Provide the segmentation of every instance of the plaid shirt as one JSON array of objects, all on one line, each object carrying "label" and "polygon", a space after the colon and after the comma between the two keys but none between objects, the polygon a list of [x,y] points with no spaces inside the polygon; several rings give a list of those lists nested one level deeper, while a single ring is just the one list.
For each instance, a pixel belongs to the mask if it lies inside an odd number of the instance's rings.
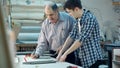
[{"label": "plaid shirt", "polygon": [[[88,68],[98,60],[101,60],[103,58],[101,49],[100,44],[100,36],[99,25],[94,15],[89,11],[84,9],[83,15],[82,16],[80,20],[78,19],[77,21],[79,22],[75,23],[75,24],[73,29],[71,33],[70,32],[70,37],[75,40],[79,40],[82,44],[81,47],[79,47],[76,54],[79,55],[80,60],[81,58],[81,63],[84,68]],[[81,28],[79,31],[79,25],[78,23],[80,23],[80,28]]]}]

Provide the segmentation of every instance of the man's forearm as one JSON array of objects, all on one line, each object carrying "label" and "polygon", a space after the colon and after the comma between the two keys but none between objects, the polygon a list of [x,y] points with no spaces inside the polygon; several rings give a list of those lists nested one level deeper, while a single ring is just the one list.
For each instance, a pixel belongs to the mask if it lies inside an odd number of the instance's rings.
[{"label": "man's forearm", "polygon": [[66,56],[69,54],[74,51],[81,46],[81,44],[77,39],[72,45],[63,55],[67,55]]},{"label": "man's forearm", "polygon": [[35,51],[35,54],[39,55],[43,55],[44,49],[42,46],[38,45]]},{"label": "man's forearm", "polygon": [[73,39],[69,38],[71,37],[68,37],[65,42],[63,46],[62,47],[61,51],[62,53],[66,51],[70,46],[73,42]]}]

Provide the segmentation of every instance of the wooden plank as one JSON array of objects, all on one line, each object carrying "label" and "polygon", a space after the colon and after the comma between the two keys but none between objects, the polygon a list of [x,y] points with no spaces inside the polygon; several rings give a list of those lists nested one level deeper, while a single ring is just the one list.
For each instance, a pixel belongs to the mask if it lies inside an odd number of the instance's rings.
[{"label": "wooden plank", "polygon": [[[5,23],[6,16],[5,18],[6,10],[2,7],[5,6],[1,3],[4,3],[2,2],[6,0],[1,1],[3,0],[0,0],[0,68],[13,68],[13,64],[12,59],[13,61],[13,55],[15,57],[14,53],[12,52],[12,48],[13,50],[15,49],[11,47],[15,46],[13,44],[15,43],[13,42],[14,40],[13,32],[8,32],[7,34],[6,30],[7,32],[6,28],[7,30],[7,26],[5,26],[6,22]],[[11,40],[11,44],[10,42]]]},{"label": "wooden plank", "polygon": [[35,4],[39,5],[43,5],[45,2],[45,0],[10,0],[12,5],[14,4],[23,5],[37,5]]},{"label": "wooden plank", "polygon": [[23,33],[40,33],[41,27],[40,25],[36,26],[31,26],[33,25],[29,26],[22,26],[20,32]]},{"label": "wooden plank", "polygon": [[[44,7],[42,6],[36,6],[38,5],[34,6],[32,6],[28,5],[30,6],[24,5],[12,5],[12,9],[11,7],[13,13],[14,12],[44,12]],[[59,10],[62,11],[63,9],[63,7],[61,6],[59,6]],[[31,11],[31,9],[32,9],[32,10]]]},{"label": "wooden plank", "polygon": [[120,5],[120,2],[112,2],[113,5]]},{"label": "wooden plank", "polygon": [[41,26],[42,22],[43,21],[37,20],[13,20],[13,22],[18,23],[19,23],[23,26],[32,26],[30,25],[35,26]]},{"label": "wooden plank", "polygon": [[13,20],[13,22],[20,23],[31,23],[38,24],[42,21],[36,20]]},{"label": "wooden plank", "polygon": [[[19,13],[27,12],[36,13],[44,13],[44,9],[42,8],[28,8],[20,7],[16,7],[11,9],[13,10],[10,12]],[[31,11],[31,9],[32,9],[32,10]]]},{"label": "wooden plank", "polygon": [[[38,12],[43,12],[44,8],[44,5],[46,1],[38,1],[40,0],[36,1],[34,2],[36,3],[26,4],[26,0],[19,0],[15,1],[17,0],[12,0],[11,5],[8,5],[8,7],[11,7],[13,13],[14,12],[22,12],[26,11],[24,12],[29,11],[27,12],[34,11],[32,12],[38,11],[36,12],[40,11]],[[61,2],[57,3],[57,4],[60,10],[63,10],[63,6]],[[31,9],[32,9],[32,10],[31,11]]]},{"label": "wooden plank", "polygon": [[[11,0],[11,5],[28,5],[28,6],[32,5],[32,6],[36,5],[43,6],[48,2],[49,2],[49,0]],[[64,2],[64,0],[50,0],[50,1],[54,1],[58,6],[62,5]],[[29,2],[29,3],[28,4],[28,2]]]},{"label": "wooden plank", "polygon": [[21,43],[23,44],[19,43],[16,44],[17,50],[17,51],[22,52],[34,51],[35,47],[36,49],[37,43],[35,42],[31,43],[33,42],[25,42],[27,43]]},{"label": "wooden plank", "polygon": [[[46,1],[44,2],[48,1],[52,1],[58,3],[64,3],[66,1],[64,0],[28,0],[32,3],[40,3]],[[10,0],[11,2],[16,3],[18,4],[22,2],[23,4],[23,1],[26,5],[26,0]]]},{"label": "wooden plank", "polygon": [[23,20],[42,20],[44,17],[44,13],[11,13],[12,20],[13,19],[15,19],[20,20],[18,19]]}]

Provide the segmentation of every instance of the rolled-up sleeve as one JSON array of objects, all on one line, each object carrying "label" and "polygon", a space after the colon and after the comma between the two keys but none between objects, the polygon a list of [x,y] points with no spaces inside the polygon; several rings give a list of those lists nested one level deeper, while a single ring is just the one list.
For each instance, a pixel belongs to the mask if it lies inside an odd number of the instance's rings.
[{"label": "rolled-up sleeve", "polygon": [[69,35],[70,37],[71,38],[75,40],[77,33],[78,29],[77,28],[77,23],[75,23],[73,28]]}]

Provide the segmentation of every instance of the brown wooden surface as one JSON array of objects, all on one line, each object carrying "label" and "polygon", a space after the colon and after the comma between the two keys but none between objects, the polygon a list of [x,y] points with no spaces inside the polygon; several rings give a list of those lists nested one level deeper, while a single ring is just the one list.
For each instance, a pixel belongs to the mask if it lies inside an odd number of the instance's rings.
[{"label": "brown wooden surface", "polygon": [[113,5],[120,5],[120,2],[112,2]]},{"label": "brown wooden surface", "polygon": [[16,44],[17,51],[22,51],[20,52],[25,51],[32,51],[36,48],[37,44]]}]

